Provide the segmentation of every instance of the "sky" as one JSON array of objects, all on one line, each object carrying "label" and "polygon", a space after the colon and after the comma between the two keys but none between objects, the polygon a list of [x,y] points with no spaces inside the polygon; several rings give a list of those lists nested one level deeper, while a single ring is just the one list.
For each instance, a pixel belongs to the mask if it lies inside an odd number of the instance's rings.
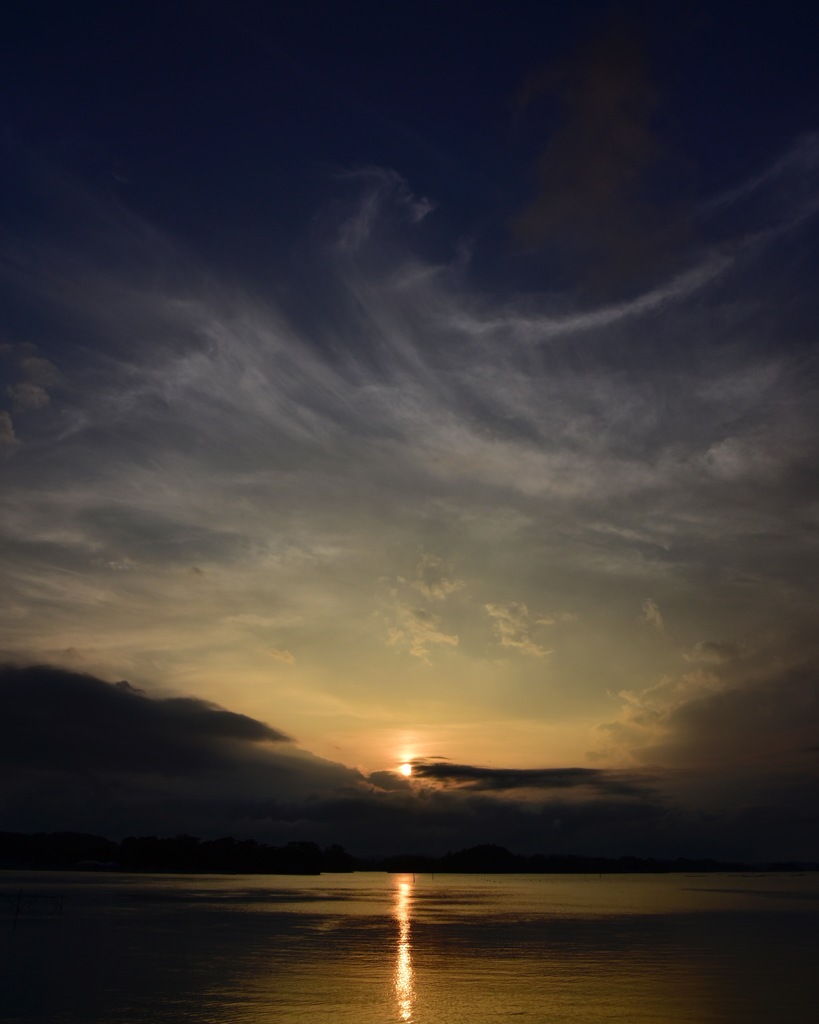
[{"label": "sky", "polygon": [[241,836],[344,844],[358,853],[441,852],[492,840],[521,852],[819,860],[818,403],[819,91],[814,18],[806,4],[687,4],[305,3],[31,5],[4,16],[0,57],[0,565],[0,829]]}]

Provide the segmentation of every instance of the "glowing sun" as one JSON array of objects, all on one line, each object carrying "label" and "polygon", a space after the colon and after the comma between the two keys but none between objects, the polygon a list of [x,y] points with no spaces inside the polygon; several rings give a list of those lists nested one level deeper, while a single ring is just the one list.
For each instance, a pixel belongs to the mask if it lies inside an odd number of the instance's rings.
[{"label": "glowing sun", "polygon": [[412,765],[406,761],[399,766],[399,770],[404,777],[409,777],[412,773]]}]

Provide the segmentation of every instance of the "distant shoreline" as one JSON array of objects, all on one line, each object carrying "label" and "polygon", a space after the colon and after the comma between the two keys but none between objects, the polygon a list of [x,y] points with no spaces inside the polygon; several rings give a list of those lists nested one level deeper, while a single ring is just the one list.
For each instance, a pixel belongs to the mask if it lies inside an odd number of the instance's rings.
[{"label": "distant shoreline", "polygon": [[646,874],[732,872],[796,872],[819,871],[819,862],[772,862],[758,863],[682,857],[670,859],[631,856],[609,857],[574,855],[519,855],[492,843],[437,856],[402,854],[378,857],[357,857],[336,844],[323,848],[312,842],[292,842],[280,847],[227,837],[209,841],[186,835],[171,837],[128,837],[118,842],[94,835],[71,832],[25,834],[0,831],[0,871],[43,870],[74,870],[92,872],[307,875],[361,871],[426,874],[475,873],[510,874]]}]

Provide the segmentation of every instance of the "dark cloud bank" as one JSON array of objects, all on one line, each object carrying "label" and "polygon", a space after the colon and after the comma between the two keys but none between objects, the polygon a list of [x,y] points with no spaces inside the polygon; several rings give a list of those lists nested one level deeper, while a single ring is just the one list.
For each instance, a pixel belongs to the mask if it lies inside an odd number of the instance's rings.
[{"label": "dark cloud bank", "polygon": [[819,830],[808,792],[801,786],[796,805],[724,804],[707,812],[684,810],[679,774],[640,769],[627,772],[593,768],[500,769],[453,764],[444,760],[417,762],[412,784],[384,771],[368,776],[300,750],[290,738],[268,725],[194,698],[153,698],[130,686],[55,668],[10,666],[0,669],[0,830],[25,832],[78,830],[108,835],[189,833],[211,838],[226,835],[272,843],[304,842],[339,843],[361,855],[412,852],[436,854],[481,843],[498,842],[523,853],[759,859],[815,859]]}]

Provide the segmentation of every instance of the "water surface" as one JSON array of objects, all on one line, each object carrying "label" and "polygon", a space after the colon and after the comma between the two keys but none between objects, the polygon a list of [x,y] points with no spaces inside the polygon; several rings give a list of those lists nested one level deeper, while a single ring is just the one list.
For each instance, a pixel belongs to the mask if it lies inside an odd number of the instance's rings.
[{"label": "water surface", "polygon": [[0,891],[64,895],[62,914],[44,899],[17,915],[0,904],[3,945],[0,972],[0,1020],[17,1024],[161,1024],[172,1022],[250,1024],[486,1024],[508,1020],[528,1024],[756,1024],[816,1022],[817,1010],[814,969],[819,951],[819,878],[815,875],[558,875],[514,876],[353,874],[310,877],[0,873]]}]

